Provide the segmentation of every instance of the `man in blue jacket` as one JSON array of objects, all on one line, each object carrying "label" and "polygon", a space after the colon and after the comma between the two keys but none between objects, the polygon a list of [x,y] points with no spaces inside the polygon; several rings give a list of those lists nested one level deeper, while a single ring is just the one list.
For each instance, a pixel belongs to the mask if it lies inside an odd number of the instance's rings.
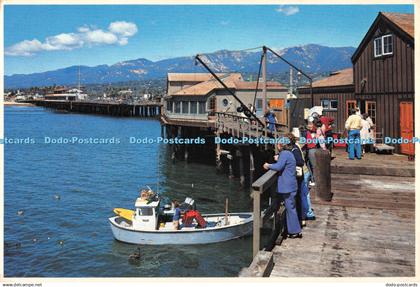
[{"label": "man in blue jacket", "polygon": [[267,170],[273,170],[279,172],[277,188],[277,191],[285,202],[287,226],[288,233],[290,238],[298,238],[302,237],[301,228],[297,214],[295,198],[297,191],[296,168],[296,160],[291,150],[293,147],[292,143],[284,144],[278,143],[278,147],[280,154],[275,156],[276,163],[272,164],[265,163],[263,167]]}]

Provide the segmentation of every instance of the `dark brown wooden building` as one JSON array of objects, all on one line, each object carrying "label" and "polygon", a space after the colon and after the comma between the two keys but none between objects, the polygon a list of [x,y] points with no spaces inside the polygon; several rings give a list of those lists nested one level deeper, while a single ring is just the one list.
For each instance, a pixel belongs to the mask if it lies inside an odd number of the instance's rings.
[{"label": "dark brown wooden building", "polygon": [[[313,82],[313,88],[314,106],[323,106],[323,115],[334,118],[335,120],[334,132],[342,133],[344,130],[344,125],[349,111],[346,108],[346,101],[355,99],[354,95],[353,74],[353,69],[351,68],[346,69],[331,73],[329,76],[318,81]],[[305,87],[297,90],[300,98],[310,99],[310,88]]]},{"label": "dark brown wooden building", "polygon": [[[368,113],[376,125],[376,132],[381,132],[384,137],[401,138],[412,138],[414,134],[414,20],[414,14],[388,13],[380,12],[358,47],[352,57],[353,68],[340,71],[324,79],[313,83],[314,105],[323,105],[326,115],[333,116],[336,120],[336,132],[344,131],[344,124],[350,108],[358,107],[362,113]],[[395,144],[396,152],[414,155],[414,144]],[[298,89],[299,94],[304,100],[310,96],[310,89],[306,87]]]},{"label": "dark brown wooden building", "polygon": [[[348,106],[355,104],[359,106],[362,112],[368,112],[375,121],[376,125],[376,131],[383,131],[383,136],[412,138],[414,134],[414,20],[414,14],[386,13],[381,12],[377,17],[352,57],[355,91],[355,102],[347,101]],[[414,154],[414,145],[395,145],[397,151],[407,154]]]}]

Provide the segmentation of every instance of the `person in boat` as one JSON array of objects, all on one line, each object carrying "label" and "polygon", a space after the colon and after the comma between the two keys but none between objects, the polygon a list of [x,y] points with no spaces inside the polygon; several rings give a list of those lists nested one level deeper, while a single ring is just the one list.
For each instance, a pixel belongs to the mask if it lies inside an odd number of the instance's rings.
[{"label": "person in boat", "polygon": [[196,228],[206,228],[207,224],[207,223],[201,215],[200,212],[194,209],[189,209],[191,210],[186,211],[183,216],[182,219],[183,223],[183,227],[191,227],[194,225],[193,224],[194,219],[197,223]]},{"label": "person in boat", "polygon": [[267,170],[273,170],[279,172],[278,179],[277,192],[280,196],[276,204],[276,211],[280,206],[280,200],[284,200],[286,211],[287,230],[290,238],[302,238],[301,228],[296,209],[296,203],[295,199],[298,187],[296,177],[296,160],[291,150],[293,149],[294,145],[289,141],[288,143],[284,144],[280,142],[278,144],[279,155],[274,158],[277,162],[273,164],[265,163],[262,167]]},{"label": "person in boat", "polygon": [[181,218],[181,211],[179,202],[176,200],[172,201],[174,208],[173,225],[175,230],[178,230],[180,226],[180,224],[179,222]]}]

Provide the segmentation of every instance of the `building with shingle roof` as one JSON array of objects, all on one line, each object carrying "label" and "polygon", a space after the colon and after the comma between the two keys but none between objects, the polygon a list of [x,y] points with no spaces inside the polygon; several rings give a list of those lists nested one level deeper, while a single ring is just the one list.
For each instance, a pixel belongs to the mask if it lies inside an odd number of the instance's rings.
[{"label": "building with shingle roof", "polygon": [[[240,114],[237,110],[240,104],[211,74],[197,73],[169,73],[167,79],[167,94],[164,98],[164,114],[167,120],[193,120],[195,125],[199,121],[212,121],[216,112]],[[246,105],[251,105],[256,106],[257,115],[262,116],[262,83],[259,83],[257,92],[257,81],[244,81],[240,73],[218,73],[217,75],[230,90]],[[275,81],[267,81],[267,99],[272,108],[279,113],[280,122],[287,120],[286,116],[285,106],[287,94],[287,88]]]}]

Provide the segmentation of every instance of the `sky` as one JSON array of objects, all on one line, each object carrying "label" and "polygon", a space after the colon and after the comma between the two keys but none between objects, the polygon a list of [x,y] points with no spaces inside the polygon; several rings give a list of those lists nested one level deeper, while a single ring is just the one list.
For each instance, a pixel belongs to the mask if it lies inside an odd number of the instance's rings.
[{"label": "sky", "polygon": [[414,5],[261,5],[257,6],[247,5],[196,5],[192,6],[180,5],[5,5],[4,31],[5,71],[6,75],[40,72],[76,65],[95,66],[105,64],[111,65],[121,61],[144,58],[154,61],[169,58],[194,55],[198,53],[206,53],[224,49],[233,50],[240,50],[264,45],[277,49],[307,44],[317,44],[334,47],[358,46],[377,15],[379,11],[409,13],[414,13]]}]

